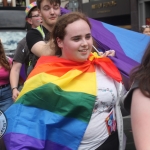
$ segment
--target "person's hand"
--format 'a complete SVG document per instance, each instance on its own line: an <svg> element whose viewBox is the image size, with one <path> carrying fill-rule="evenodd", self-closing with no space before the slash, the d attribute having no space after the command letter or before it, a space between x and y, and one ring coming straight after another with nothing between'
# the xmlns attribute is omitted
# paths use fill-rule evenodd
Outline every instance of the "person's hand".
<svg viewBox="0 0 150 150"><path fill-rule="evenodd" d="M105 51L105 53L101 52L99 52L100 56L104 57L109 56L113 56L114 58L115 54L115 50L109 50Z"/></svg>
<svg viewBox="0 0 150 150"><path fill-rule="evenodd" d="M13 89L12 94L12 98L15 102L17 98L20 92L19 92L17 88L16 88L14 89Z"/></svg>

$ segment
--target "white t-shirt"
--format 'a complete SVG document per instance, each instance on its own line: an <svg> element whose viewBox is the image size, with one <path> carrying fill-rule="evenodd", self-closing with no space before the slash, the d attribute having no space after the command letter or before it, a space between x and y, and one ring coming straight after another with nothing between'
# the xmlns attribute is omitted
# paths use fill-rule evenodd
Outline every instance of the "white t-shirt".
<svg viewBox="0 0 150 150"><path fill-rule="evenodd" d="M97 95L95 103L95 106L93 110L93 114L92 115L89 123L82 140L78 150L94 150L104 143L108 137L109 135L105 121L105 120L108 116L110 112L115 105L117 98L117 90L115 86L114 80L105 74L100 68L96 68L97 87Z"/></svg>

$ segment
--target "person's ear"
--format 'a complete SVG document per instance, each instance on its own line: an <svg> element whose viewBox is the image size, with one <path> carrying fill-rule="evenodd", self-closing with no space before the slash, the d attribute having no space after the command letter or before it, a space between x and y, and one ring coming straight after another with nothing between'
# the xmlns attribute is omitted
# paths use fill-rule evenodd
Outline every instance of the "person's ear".
<svg viewBox="0 0 150 150"><path fill-rule="evenodd" d="M30 18L26 18L26 21L30 24L32 25L32 19Z"/></svg>
<svg viewBox="0 0 150 150"><path fill-rule="evenodd" d="M56 39L58 47L63 48L63 43L61 39L57 37Z"/></svg>

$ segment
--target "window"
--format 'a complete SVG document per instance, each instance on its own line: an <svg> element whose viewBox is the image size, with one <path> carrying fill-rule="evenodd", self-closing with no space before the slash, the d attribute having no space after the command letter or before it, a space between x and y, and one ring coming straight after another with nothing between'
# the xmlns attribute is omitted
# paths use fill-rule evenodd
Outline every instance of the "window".
<svg viewBox="0 0 150 150"><path fill-rule="evenodd" d="M17 47L17 43L21 40L26 36L26 30L0 30L0 38L7 56L9 56L13 57L15 51Z"/></svg>

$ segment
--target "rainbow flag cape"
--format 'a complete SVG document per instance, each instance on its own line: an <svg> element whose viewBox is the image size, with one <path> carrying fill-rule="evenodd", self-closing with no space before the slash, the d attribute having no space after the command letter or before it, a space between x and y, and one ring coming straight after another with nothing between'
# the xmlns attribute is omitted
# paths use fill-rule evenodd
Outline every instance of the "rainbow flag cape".
<svg viewBox="0 0 150 150"><path fill-rule="evenodd" d="M91 55L88 61L81 63L74 62L53 56L44 56L39 59L35 67L27 79L21 92L16 102L6 111L6 115L8 123L7 131L4 136L5 145L8 150L16 150L25 149L34 150L32 149L49 150L51 149L56 150L77 150L83 137L84 133L86 129L92 113L96 97L97 89L96 80L95 65L97 65L103 69L108 76L112 77L115 81L121 82L121 76L118 70L113 63L109 58L101 58L96 55Z"/></svg>

